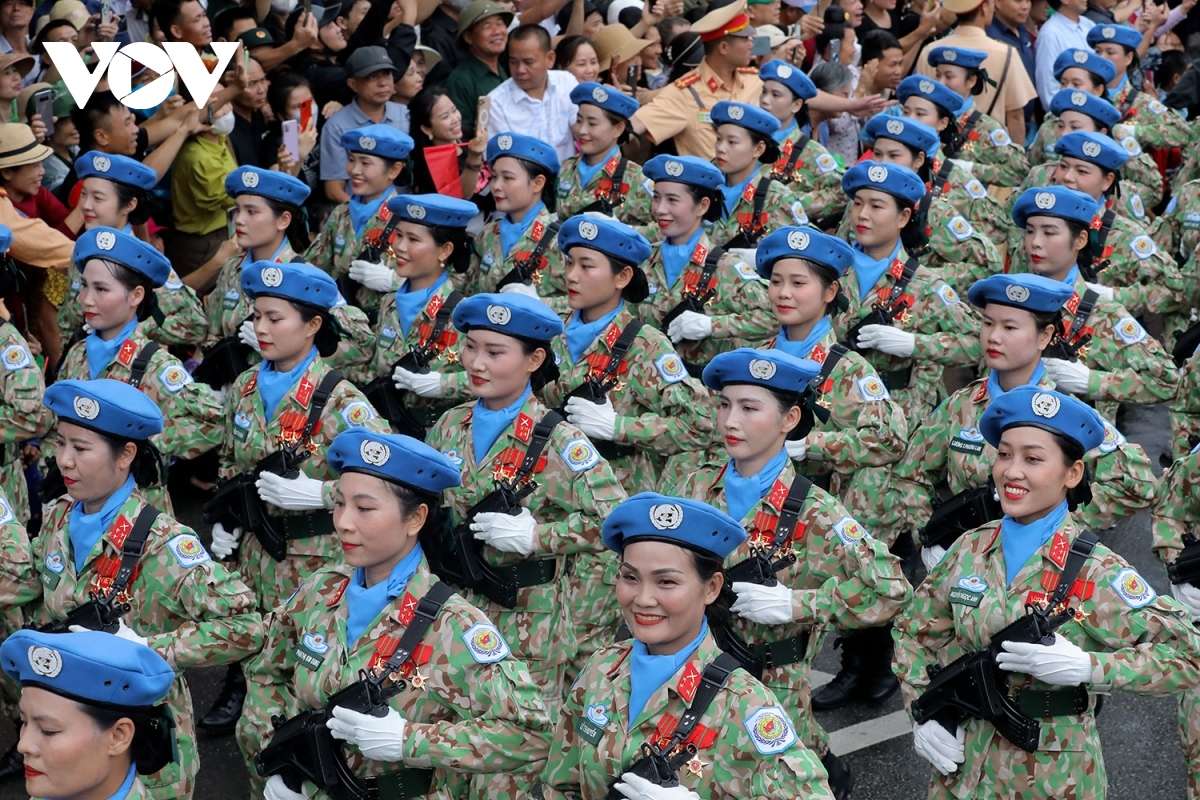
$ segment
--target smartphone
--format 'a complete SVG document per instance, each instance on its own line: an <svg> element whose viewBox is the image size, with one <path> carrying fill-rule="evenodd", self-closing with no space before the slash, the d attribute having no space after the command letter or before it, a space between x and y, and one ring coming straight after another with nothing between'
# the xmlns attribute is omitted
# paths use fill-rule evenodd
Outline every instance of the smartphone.
<svg viewBox="0 0 1200 800"><path fill-rule="evenodd" d="M305 15L311 14L311 10L312 4L311 0L304 0L303 5L303 11Z"/></svg>
<svg viewBox="0 0 1200 800"><path fill-rule="evenodd" d="M766 36L754 36L752 55L755 56L760 56L768 54L771 50L770 45L770 38Z"/></svg>
<svg viewBox="0 0 1200 800"><path fill-rule="evenodd" d="M830 50L830 61L835 62L840 62L840 52L842 44L842 39L831 39L829 44Z"/></svg>
<svg viewBox="0 0 1200 800"><path fill-rule="evenodd" d="M633 87L637 84L639 77L639 70L637 64L632 64L626 68L625 82L628 86Z"/></svg>
<svg viewBox="0 0 1200 800"><path fill-rule="evenodd" d="M243 74L248 75L250 58L250 52L245 43L241 43L241 45L243 56L242 62Z"/></svg>
<svg viewBox="0 0 1200 800"><path fill-rule="evenodd" d="M300 125L298 121L289 119L281 122L283 144L294 162L300 163L299 133Z"/></svg>
<svg viewBox="0 0 1200 800"><path fill-rule="evenodd" d="M300 102L300 126L301 130L307 130L313 117L313 112L314 102L313 97Z"/></svg>
<svg viewBox="0 0 1200 800"><path fill-rule="evenodd" d="M206 120L208 125L214 125L214 108L210 104L207 108L207 116Z"/></svg>
<svg viewBox="0 0 1200 800"><path fill-rule="evenodd" d="M53 114L53 90L42 90L37 92L33 96L33 114L39 115L47 130L47 136L53 135L55 128Z"/></svg>
<svg viewBox="0 0 1200 800"><path fill-rule="evenodd" d="M490 118L490 97L483 95L478 100L476 121L475 128L476 131L487 131Z"/></svg>
<svg viewBox="0 0 1200 800"><path fill-rule="evenodd" d="M102 0L100 15L100 20L101 24L108 24L112 19L110 4L109 0Z"/></svg>

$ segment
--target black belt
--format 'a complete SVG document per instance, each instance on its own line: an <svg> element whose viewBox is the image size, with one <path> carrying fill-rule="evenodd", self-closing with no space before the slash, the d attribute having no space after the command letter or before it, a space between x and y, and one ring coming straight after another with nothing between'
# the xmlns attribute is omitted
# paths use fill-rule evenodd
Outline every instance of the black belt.
<svg viewBox="0 0 1200 800"><path fill-rule="evenodd" d="M783 640L754 645L750 648L754 653L763 659L763 667L767 669L783 666L801 661L806 653L809 640L809 634L805 633L800 635Z"/></svg>
<svg viewBox="0 0 1200 800"><path fill-rule="evenodd" d="M604 440L590 440L602 457L607 461L611 461L615 459L628 457L633 455L637 452L637 448L633 445L621 444L615 442Z"/></svg>
<svg viewBox="0 0 1200 800"><path fill-rule="evenodd" d="M369 800L406 800L428 794L431 788L434 774L432 769L423 769L411 768L374 777L365 778L362 782Z"/></svg>
<svg viewBox="0 0 1200 800"><path fill-rule="evenodd" d="M285 539L289 541L333 534L335 530L331 513L320 511L301 515L272 518L282 532Z"/></svg>
<svg viewBox="0 0 1200 800"><path fill-rule="evenodd" d="M1090 697L1088 691L1082 686L1053 690L1015 690L1014 699L1022 712L1032 717L1050 717L1077 716L1087 711L1090 705Z"/></svg>
<svg viewBox="0 0 1200 800"><path fill-rule="evenodd" d="M548 584L555 580L557 572L557 563L555 559L539 559L508 566L492 567L502 582L524 588Z"/></svg>
<svg viewBox="0 0 1200 800"><path fill-rule="evenodd" d="M912 368L908 367L899 370L878 372L878 375L882 383L891 391L896 391L908 388L911 381Z"/></svg>

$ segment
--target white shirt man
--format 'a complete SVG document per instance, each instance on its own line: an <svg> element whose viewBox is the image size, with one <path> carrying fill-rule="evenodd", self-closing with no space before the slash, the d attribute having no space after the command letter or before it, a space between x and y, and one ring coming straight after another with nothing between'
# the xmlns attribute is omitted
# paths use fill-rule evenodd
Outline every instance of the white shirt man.
<svg viewBox="0 0 1200 800"><path fill-rule="evenodd" d="M514 131L537 138L555 148L560 161L576 154L571 128L578 115L578 108L570 99L570 93L579 83L572 74L564 70L553 70L554 54L549 45L550 40L544 28L536 25L524 25L514 30L509 39L509 70L511 77L488 94L491 104L488 132L489 138L505 131Z"/></svg>

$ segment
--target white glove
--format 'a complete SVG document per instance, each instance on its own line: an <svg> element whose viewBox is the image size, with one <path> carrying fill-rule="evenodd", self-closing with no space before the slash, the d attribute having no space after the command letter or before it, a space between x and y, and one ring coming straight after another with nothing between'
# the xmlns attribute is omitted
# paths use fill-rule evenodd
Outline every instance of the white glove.
<svg viewBox="0 0 1200 800"><path fill-rule="evenodd" d="M487 512L476 515L469 528L475 533L475 539L482 541L503 552L514 552L524 556L530 555L534 549L534 529L537 522L527 508L522 508L519 514L513 515L495 512Z"/></svg>
<svg viewBox="0 0 1200 800"><path fill-rule="evenodd" d="M213 396L221 406L224 406L229 396L230 386L227 385L222 387L212 390Z"/></svg>
<svg viewBox="0 0 1200 800"><path fill-rule="evenodd" d="M951 158L949 161L969 174L973 172L974 162Z"/></svg>
<svg viewBox="0 0 1200 800"><path fill-rule="evenodd" d="M138 634L130 627L125 622L123 618L118 618L118 629L112 634L120 638L145 646L148 644L148 639ZM67 629L71 632L86 632L91 629L78 625L72 625Z"/></svg>
<svg viewBox="0 0 1200 800"><path fill-rule="evenodd" d="M441 382L442 374L437 372L416 373L398 366L394 369L392 377L396 388L413 392L419 396L430 398L439 398L443 396Z"/></svg>
<svg viewBox="0 0 1200 800"><path fill-rule="evenodd" d="M922 548L920 552L921 559L927 573L932 571L946 554L946 549L937 545L930 545Z"/></svg>
<svg viewBox="0 0 1200 800"><path fill-rule="evenodd" d="M289 479L270 472L263 472L256 483L260 499L277 507L289 510L316 510L325 508L323 497L323 482L300 474L295 478Z"/></svg>
<svg viewBox="0 0 1200 800"><path fill-rule="evenodd" d="M377 761L402 762L406 721L395 709L389 708L386 716L377 717L335 705L331 717L326 724L333 738L345 741L356 746L366 758Z"/></svg>
<svg viewBox="0 0 1200 800"><path fill-rule="evenodd" d="M964 744L966 732L960 727L956 726L956 733L952 735L939 723L932 719L924 723L913 725L914 747L918 755L925 759L937 770L944 775L951 775L965 760Z"/></svg>
<svg viewBox="0 0 1200 800"><path fill-rule="evenodd" d="M1102 285L1089 282L1085 282L1086 286L1102 298L1109 300L1112 300L1114 296L1114 292L1113 288Z"/></svg>
<svg viewBox="0 0 1200 800"><path fill-rule="evenodd" d="M399 285L398 277L394 271L387 266L362 260L353 260L347 274L351 279L369 289L381 292L395 291Z"/></svg>
<svg viewBox="0 0 1200 800"><path fill-rule="evenodd" d="M712 333L712 320L705 315L691 311L684 311L669 324L667 333L672 342L678 342L683 339L697 341L710 337Z"/></svg>
<svg viewBox="0 0 1200 800"><path fill-rule="evenodd" d="M89 335L95 331L89 324L85 323L82 326L85 333Z"/></svg>
<svg viewBox="0 0 1200 800"><path fill-rule="evenodd" d="M734 581L731 588L737 597L730 610L734 613L756 623L771 625L780 625L795 622L791 589L780 582L773 586L765 586L755 583Z"/></svg>
<svg viewBox="0 0 1200 800"><path fill-rule="evenodd" d="M1001 669L1027 674L1045 683L1063 686L1075 686L1091 682L1094 669L1091 656L1056 632L1054 644L1046 645L1018 642L1005 642L1001 645L1004 651L997 656L997 664Z"/></svg>
<svg viewBox="0 0 1200 800"><path fill-rule="evenodd" d="M614 785L615 790L630 800L701 800L700 796L694 792L680 785L669 787L659 786L648 780L629 771L621 776L621 781Z"/></svg>
<svg viewBox="0 0 1200 800"><path fill-rule="evenodd" d="M610 399L606 397L604 404L598 404L584 398L570 397L565 405L568 422L577 427L590 438L611 441L615 438L615 427L617 415Z"/></svg>
<svg viewBox="0 0 1200 800"><path fill-rule="evenodd" d="M864 326L860 329L856 345L860 348L874 349L883 353L903 358L911 356L915 346L915 335L888 325L870 324Z"/></svg>
<svg viewBox="0 0 1200 800"><path fill-rule="evenodd" d="M261 354L261 349L254 328L253 320L247 319L241 325L238 332L238 337L241 342L249 346L257 352Z"/></svg>
<svg viewBox="0 0 1200 800"><path fill-rule="evenodd" d="M747 264L753 269L756 265L756 260L757 248L730 248L727 252L732 254L735 258Z"/></svg>
<svg viewBox="0 0 1200 800"><path fill-rule="evenodd" d="M1061 359L1045 358L1042 362L1047 372L1055 383L1058 391L1066 393L1087 394L1091 369L1080 361L1069 361Z"/></svg>
<svg viewBox="0 0 1200 800"><path fill-rule="evenodd" d="M265 800L309 800L308 795L302 792L296 792L287 787L286 783L281 775L273 775L268 780L265 786L263 796Z"/></svg>
<svg viewBox="0 0 1200 800"><path fill-rule="evenodd" d="M1185 583L1181 584L1171 584L1171 592L1175 599L1187 607L1191 614L1193 621L1200 620L1200 590L1191 583Z"/></svg>
<svg viewBox="0 0 1200 800"><path fill-rule="evenodd" d="M499 289L499 293L515 293L524 295L536 299L540 299L536 289L533 285L520 282L512 282Z"/></svg>
<svg viewBox="0 0 1200 800"><path fill-rule="evenodd" d="M807 438L799 440L789 440L785 441L785 447L790 458L795 461L802 461L806 459L808 451Z"/></svg>
<svg viewBox="0 0 1200 800"><path fill-rule="evenodd" d="M212 533L212 540L209 550L211 554L222 560L229 558L237 548L244 531L239 526L227 531L220 522L213 524Z"/></svg>

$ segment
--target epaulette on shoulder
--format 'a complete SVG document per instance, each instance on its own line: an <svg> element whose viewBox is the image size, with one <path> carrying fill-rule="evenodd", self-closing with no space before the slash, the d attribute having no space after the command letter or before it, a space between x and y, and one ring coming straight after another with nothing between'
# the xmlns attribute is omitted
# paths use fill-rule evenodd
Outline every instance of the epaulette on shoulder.
<svg viewBox="0 0 1200 800"><path fill-rule="evenodd" d="M692 72L674 82L675 87L681 89L686 88L699 80L699 76L697 72Z"/></svg>
<svg viewBox="0 0 1200 800"><path fill-rule="evenodd" d="M739 67L736 71L741 74L751 74L758 75L760 71L759 68L749 66L745 67Z"/></svg>

